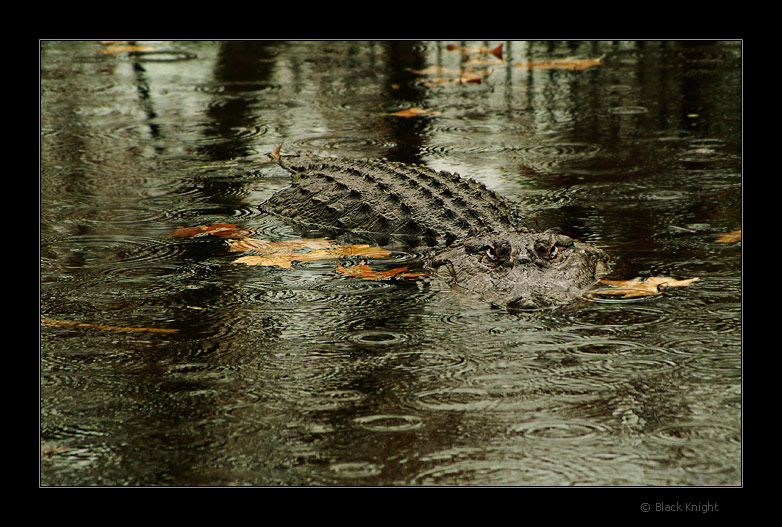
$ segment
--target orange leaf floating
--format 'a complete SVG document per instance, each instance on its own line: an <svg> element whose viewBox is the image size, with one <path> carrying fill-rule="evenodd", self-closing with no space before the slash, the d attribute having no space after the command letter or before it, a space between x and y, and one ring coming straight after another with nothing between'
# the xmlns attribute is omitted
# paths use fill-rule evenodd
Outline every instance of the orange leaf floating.
<svg viewBox="0 0 782 527"><path fill-rule="evenodd" d="M244 264L250 266L275 266L290 269L293 261L303 262L357 256L368 258L389 258L393 252L383 248L366 244L340 245L327 238L300 239L274 242L245 236L253 231L239 228L233 224L214 223L216 224L185 228L181 227L174 233L168 236L186 237L207 234L239 239L232 241L228 249L233 252L255 252L260 254L251 254L237 258L231 264ZM408 277L418 277L427 273L407 273L407 267L378 272L372 271L364 260L363 267L357 266L345 268L338 264L337 271L348 276L358 276L365 279L381 279L393 276Z"/></svg>
<svg viewBox="0 0 782 527"><path fill-rule="evenodd" d="M620 295L625 298L629 298L654 295L658 294L668 287L681 287L688 286L700 279L698 277L682 280L678 280L666 277L649 277L647 278L636 278L629 280L620 281L608 280L600 280L601 283L612 286L614 288L607 289L603 289L592 292L590 296L615 295Z"/></svg>
<svg viewBox="0 0 782 527"><path fill-rule="evenodd" d="M266 240L251 238L242 238L231 243L229 247L230 251L258 251L266 254L290 252L307 248L312 249L329 249L335 247L334 243L326 238L315 238L273 242Z"/></svg>
<svg viewBox="0 0 782 527"><path fill-rule="evenodd" d="M64 327L91 328L106 330L141 332L164 333L175 333L179 331L178 329L149 328L139 327L112 326L71 321L48 319L41 319L41 323L45 325Z"/></svg>
<svg viewBox="0 0 782 527"><path fill-rule="evenodd" d="M736 230L729 232L723 233L719 233L715 236L719 236L718 237L715 242L722 243L733 243L741 241L741 230Z"/></svg>
<svg viewBox="0 0 782 527"><path fill-rule="evenodd" d="M440 77L419 81L423 84L430 87L449 86L468 84L479 84L492 72L465 72L457 77Z"/></svg>
<svg viewBox="0 0 782 527"><path fill-rule="evenodd" d="M440 113L435 111L422 109L420 108L414 107L407 109L398 111L391 114L395 116L408 118L423 115L440 115Z"/></svg>
<svg viewBox="0 0 782 527"><path fill-rule="evenodd" d="M390 278L408 270L407 266L392 269L384 271L375 271L364 261L361 263L347 268L342 266L338 262L336 271L346 276L361 278L365 280L377 280Z"/></svg>
<svg viewBox="0 0 782 527"><path fill-rule="evenodd" d="M57 453L63 451L68 450L72 447L62 446L49 446L45 441L41 440L41 457L46 458L50 457Z"/></svg>
<svg viewBox="0 0 782 527"><path fill-rule="evenodd" d="M445 50L452 51L459 51L465 54L491 55L501 60L503 52L503 43L494 48L490 48L486 46L461 46L453 44L448 44Z"/></svg>
<svg viewBox="0 0 782 527"><path fill-rule="evenodd" d="M168 236L173 237L190 237L205 234L231 238L243 238L253 233L254 231L237 227L235 224L219 223L214 223L211 225L204 225L193 227L178 227L178 230Z"/></svg>
<svg viewBox="0 0 782 527"><path fill-rule="evenodd" d="M110 54L128 52L147 52L154 51L157 49L153 46L133 45L111 45L101 50L105 54Z"/></svg>
<svg viewBox="0 0 782 527"><path fill-rule="evenodd" d="M280 159L281 155L280 152L283 145L284 140L273 152L267 153L264 157L254 161L253 164L264 164L274 162Z"/></svg>
<svg viewBox="0 0 782 527"><path fill-rule="evenodd" d="M391 256L391 252L383 248L366 244L359 244L355 245L336 246L332 250L334 253L340 256L363 256L373 258L386 258Z"/></svg>
<svg viewBox="0 0 782 527"><path fill-rule="evenodd" d="M292 261L311 261L327 259L334 259L335 255L330 251L322 249L312 251L299 253L287 252L282 252L263 255L250 255L238 258L231 263L236 264L242 263L251 266L278 266L284 268L292 268Z"/></svg>
<svg viewBox="0 0 782 527"><path fill-rule="evenodd" d="M605 56L605 54L595 59L587 59L569 58L545 60L512 63L514 67L530 70L551 70L555 69L572 70L583 70L590 67L602 65L602 60Z"/></svg>
<svg viewBox="0 0 782 527"><path fill-rule="evenodd" d="M291 269L293 260L302 262L329 259L337 259L343 257L356 255L375 258L388 258L392 253L385 249L364 244L352 245L339 245L326 238L303 239L277 242L248 238L232 242L230 251L259 251L260 255L250 255L238 258L233 263L242 263L253 266L277 266ZM294 252L303 249L315 249L310 251L300 252Z"/></svg>

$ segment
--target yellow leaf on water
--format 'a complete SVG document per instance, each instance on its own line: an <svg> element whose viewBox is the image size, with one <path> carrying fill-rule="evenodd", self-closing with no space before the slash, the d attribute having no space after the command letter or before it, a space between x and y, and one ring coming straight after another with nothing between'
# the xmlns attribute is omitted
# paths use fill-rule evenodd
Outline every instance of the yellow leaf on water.
<svg viewBox="0 0 782 527"><path fill-rule="evenodd" d="M112 45L101 50L105 54L110 54L128 52L145 52L154 51L157 49L153 46L133 45Z"/></svg>
<svg viewBox="0 0 782 527"><path fill-rule="evenodd" d="M377 280L390 278L408 270L407 266L392 269L384 271L374 271L364 260L362 263L346 268L337 263L337 272L346 276L361 278L365 280Z"/></svg>
<svg viewBox="0 0 782 527"><path fill-rule="evenodd" d="M164 333L175 333L179 331L178 329L151 328L137 327L114 326L62 320L48 319L41 319L41 323L45 325L64 327L91 328L106 330L141 332Z"/></svg>
<svg viewBox="0 0 782 527"><path fill-rule="evenodd" d="M605 54L595 59L586 59L570 58L530 61L513 63L513 67L530 70L551 70L555 69L572 70L583 70L590 67L602 65L602 60L605 56Z"/></svg>
<svg viewBox="0 0 782 527"><path fill-rule="evenodd" d="M486 46L463 46L452 44L448 44L445 50L452 51L458 51L464 54L468 54L491 55L501 60L503 51L503 43L493 48L490 48Z"/></svg>
<svg viewBox="0 0 782 527"><path fill-rule="evenodd" d="M641 277L628 280L600 280L600 283L612 286L612 288L593 291L589 296L615 295L627 298L655 295L659 294L668 287L683 287L688 286L700 279L698 277L682 280L678 280L667 277L657 277L639 278Z"/></svg>
<svg viewBox="0 0 782 527"><path fill-rule="evenodd" d="M204 234L208 234L222 237L235 238L243 238L255 232L252 230L241 228L234 224L220 223L214 223L211 225L204 225L193 227L178 227L174 233L169 234L170 237L190 237Z"/></svg>
<svg viewBox="0 0 782 527"><path fill-rule="evenodd" d="M719 236L718 237L715 242L722 243L733 243L741 241L741 230L736 230L729 232L723 233L719 233L715 236Z"/></svg>
<svg viewBox="0 0 782 527"><path fill-rule="evenodd" d="M386 258L391 256L391 251L375 246L371 246L367 244L358 244L356 245L337 246L332 249L334 253L343 256L362 256L374 258Z"/></svg>
<svg viewBox="0 0 782 527"><path fill-rule="evenodd" d="M41 440L41 457L46 458L50 457L59 452L68 450L72 447L62 446L49 446L45 441Z"/></svg>
<svg viewBox="0 0 782 527"><path fill-rule="evenodd" d="M306 238L282 241L273 241L248 237L255 231L239 228L233 224L214 223L195 227L181 227L168 236L185 237L207 234L239 239L231 240L229 250L233 252L253 252L258 254L250 254L235 259L231 264L244 264L250 266L278 267L290 269L293 261L304 262L358 256L369 258L389 258L393 253L384 248L367 244L340 245L327 238ZM378 279L396 275L408 277L417 277L425 273L405 273L406 268L365 275L373 277L368 279ZM363 268L358 266L349 268L360 274ZM338 264L338 272L345 269Z"/></svg>
<svg viewBox="0 0 782 527"><path fill-rule="evenodd" d="M231 242L230 251L256 251L262 253L258 255L250 255L238 258L233 263L243 263L247 265L266 266L292 267L292 261L298 261L302 262L329 259L336 259L349 256L362 256L374 258L386 258L392 255L391 251L378 247L366 244L348 245L339 245L326 238L303 239L277 242L248 238ZM309 251L296 252L302 249L314 249Z"/></svg>
<svg viewBox="0 0 782 527"><path fill-rule="evenodd" d="M440 115L440 113L435 111L429 110L428 110L415 107L391 113L391 115L407 118L412 117L424 115Z"/></svg>
<svg viewBox="0 0 782 527"><path fill-rule="evenodd" d="M271 241L253 238L242 238L231 243L229 250L234 252L243 251L258 251L266 254L290 252L297 250L308 248L313 249L325 249L337 247L334 243L326 238L315 238L273 242Z"/></svg>

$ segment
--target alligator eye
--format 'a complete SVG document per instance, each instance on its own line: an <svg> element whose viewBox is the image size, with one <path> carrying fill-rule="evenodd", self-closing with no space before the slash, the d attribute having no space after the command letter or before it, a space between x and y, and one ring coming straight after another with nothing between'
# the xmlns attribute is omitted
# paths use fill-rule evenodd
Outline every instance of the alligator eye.
<svg viewBox="0 0 782 527"><path fill-rule="evenodd" d="M543 240L535 241L534 249L539 258L551 258L551 250L554 245L547 243Z"/></svg>

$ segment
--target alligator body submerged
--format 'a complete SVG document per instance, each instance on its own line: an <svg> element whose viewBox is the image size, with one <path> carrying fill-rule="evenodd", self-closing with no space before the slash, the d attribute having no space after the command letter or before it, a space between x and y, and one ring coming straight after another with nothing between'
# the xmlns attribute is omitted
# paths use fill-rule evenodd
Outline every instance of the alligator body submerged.
<svg viewBox="0 0 782 527"><path fill-rule="evenodd" d="M447 172L439 172L422 166L379 160L354 160L268 154L284 169L292 174L292 185L277 192L260 206L261 210L310 230L347 233L385 243L391 240L402 240L410 246L424 247L425 264L432 272L455 286L479 295L496 306L521 309L545 307L577 298L607 271L608 258L602 250L564 235L550 232L536 232L521 226L514 204L478 182Z"/></svg>

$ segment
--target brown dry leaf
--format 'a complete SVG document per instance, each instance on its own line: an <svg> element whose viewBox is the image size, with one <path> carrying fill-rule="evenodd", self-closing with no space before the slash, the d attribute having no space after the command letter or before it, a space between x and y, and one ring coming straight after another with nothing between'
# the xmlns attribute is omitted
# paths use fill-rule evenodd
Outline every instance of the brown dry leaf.
<svg viewBox="0 0 782 527"><path fill-rule="evenodd" d="M41 324L62 327L92 328L104 330L129 331L136 332L169 333L175 333L179 331L178 329L149 328L137 327L113 326L61 320L49 319L41 319Z"/></svg>
<svg viewBox="0 0 782 527"><path fill-rule="evenodd" d="M440 115L440 113L435 111L422 109L420 108L415 107L391 113L391 115L408 118L423 115Z"/></svg>
<svg viewBox="0 0 782 527"><path fill-rule="evenodd" d="M733 243L741 241L741 229L733 231L724 233L719 233L715 236L719 236L718 237L715 242L722 243Z"/></svg>
<svg viewBox="0 0 782 527"><path fill-rule="evenodd" d="M299 261L303 262L327 259L336 259L347 256L362 256L374 258L385 258L391 256L391 252L380 247L374 247L367 244L347 245L338 245L325 238L303 239L277 242L248 238L232 242L230 251L258 251L263 254L240 257L232 263L244 263L245 265L292 267L292 261ZM302 249L315 249L307 252L294 252Z"/></svg>
<svg viewBox="0 0 782 527"><path fill-rule="evenodd" d="M50 457L57 453L63 451L68 450L72 447L62 446L49 446L45 441L41 440L41 457L46 458Z"/></svg>
<svg viewBox="0 0 782 527"><path fill-rule="evenodd" d="M102 48L102 53L107 54L119 53L128 52L145 52L154 51L157 49L153 46L133 45L112 45L103 49Z"/></svg>
<svg viewBox="0 0 782 527"><path fill-rule="evenodd" d="M373 258L386 258L391 256L391 252L383 248L366 244L359 244L355 245L336 246L331 250L335 255L342 256L363 256Z"/></svg>
<svg viewBox="0 0 782 527"><path fill-rule="evenodd" d="M481 84L490 72L485 73L483 72L465 72L464 74L457 77L440 77L419 81L423 84L430 87L451 86L470 84Z"/></svg>
<svg viewBox="0 0 782 527"><path fill-rule="evenodd" d="M173 237L190 237L202 234L207 234L224 237L233 238L244 238L254 233L253 230L238 228L236 224L218 223L214 223L211 225L204 225L193 227L178 227L178 230L168 236Z"/></svg>
<svg viewBox="0 0 782 527"><path fill-rule="evenodd" d="M409 278L414 278L424 276L428 276L428 273L420 272L402 272L396 275L396 276L400 277Z"/></svg>
<svg viewBox="0 0 782 527"><path fill-rule="evenodd" d="M329 249L337 246L331 241L326 238L316 238L274 242L253 238L242 238L231 243L229 248L231 252L258 251L266 254L279 253L290 253L293 251L307 248L312 249Z"/></svg>
<svg viewBox="0 0 782 527"><path fill-rule="evenodd" d="M284 268L292 268L292 253L287 254L283 253L280 253L266 256L260 255L252 255L241 257L233 261L232 264L236 264L243 263L249 266L278 266Z"/></svg>
<svg viewBox="0 0 782 527"><path fill-rule="evenodd" d="M605 54L595 59L586 59L570 58L532 61L512 63L514 67L531 70L551 70L555 69L574 70L580 71L590 67L602 65L602 60L605 56Z"/></svg>
<svg viewBox="0 0 782 527"><path fill-rule="evenodd" d="M272 152L265 154L265 157L260 158L254 161L253 164L263 164L275 162L280 159L281 155L280 152L284 141L281 141L280 145Z"/></svg>
<svg viewBox="0 0 782 527"><path fill-rule="evenodd" d="M257 255L250 255L238 258L232 262L232 264L243 263L249 266L278 266L284 268L292 268L292 261L299 261L303 262L327 259L334 259L339 256L329 249L318 249L306 252L292 252L292 250L285 251L280 248L274 248L265 254Z"/></svg>
<svg viewBox="0 0 782 527"><path fill-rule="evenodd" d="M367 264L365 259L362 263L346 268L337 263L337 272L346 276L361 278L365 280L377 280L390 278L405 272L409 268L405 266L384 271L375 271Z"/></svg>
<svg viewBox="0 0 782 527"><path fill-rule="evenodd" d="M698 277L682 280L678 280L667 277L649 277L644 279L639 277L634 279L617 281L613 280L600 280L601 283L614 287L610 289L602 289L594 292L593 295L620 295L626 298L654 295L658 294L668 287L681 287L688 286L700 279Z"/></svg>
<svg viewBox="0 0 782 527"><path fill-rule="evenodd" d="M492 69L474 69L473 67L456 69L454 68L446 68L439 66L431 66L421 70L410 70L416 73L427 76L438 75L437 77L419 79L419 82L430 87L451 86L467 84L477 84L481 83L492 73ZM475 63L469 61L469 66L480 66L488 64L487 59L475 59ZM498 59L493 59L490 63L494 63Z"/></svg>
<svg viewBox="0 0 782 527"><path fill-rule="evenodd" d="M168 236L186 237L207 234L239 239L233 240L228 247L231 252L245 252L254 251L260 253L239 257L231 263L252 266L276 266L290 270L293 261L303 262L355 256L363 256L369 258L389 258L393 253L386 249L368 244L342 245L337 244L327 238L312 238L273 242L268 240L246 237L254 231L239 228L233 224L214 223L216 224L185 228L181 227L174 233ZM394 270L377 273L366 279L379 279L397 275L411 277L420 276L424 273L403 273L407 267ZM362 267L358 267L355 272L361 272ZM343 269L338 263L338 270Z"/></svg>
<svg viewBox="0 0 782 527"><path fill-rule="evenodd" d="M492 55L498 59L502 59L503 45L502 43L494 48L490 48L486 46L461 46L453 44L448 44L445 50L452 51L459 51L462 53L467 54Z"/></svg>
<svg viewBox="0 0 782 527"><path fill-rule="evenodd" d="M505 63L501 58L497 58L493 56L486 56L488 57L471 58L462 64L466 67L474 67L493 66L500 65Z"/></svg>

